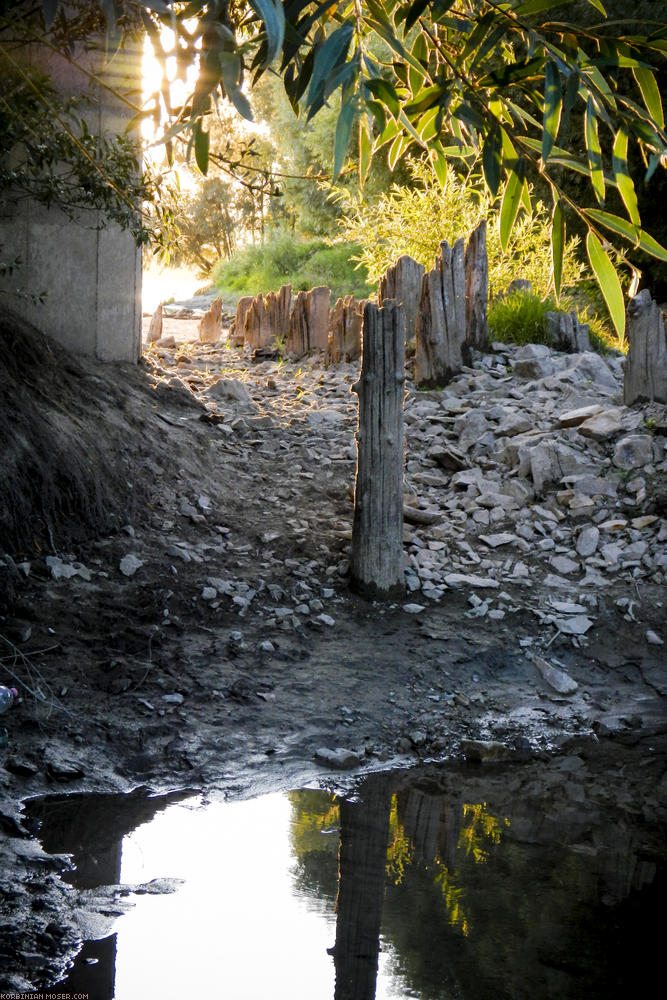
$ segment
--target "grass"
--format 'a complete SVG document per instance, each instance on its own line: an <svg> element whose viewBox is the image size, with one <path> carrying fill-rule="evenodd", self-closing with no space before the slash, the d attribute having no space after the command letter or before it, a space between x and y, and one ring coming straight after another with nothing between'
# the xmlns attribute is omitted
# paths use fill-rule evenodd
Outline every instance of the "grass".
<svg viewBox="0 0 667 1000"><path fill-rule="evenodd" d="M359 253L360 248L354 244L342 242L332 244L322 239L300 239L284 232L273 236L262 246L249 246L227 261L220 261L213 270L212 279L224 299L230 296L254 295L278 290L282 284L291 284L294 291L306 290L319 285L326 285L331 289L333 299L350 294L366 299L375 290L366 283L365 268L358 268L352 258Z"/></svg>
<svg viewBox="0 0 667 1000"><path fill-rule="evenodd" d="M533 293L518 291L505 297L496 299L489 304L488 313L489 332L492 340L522 345L532 343L550 345L545 330L545 314L552 311L571 312L574 308L578 313L580 322L585 322L589 324L591 347L603 355L611 349L624 350L607 322L594 312L588 304L582 306L573 300L562 299L559 308L553 295L542 298Z"/></svg>

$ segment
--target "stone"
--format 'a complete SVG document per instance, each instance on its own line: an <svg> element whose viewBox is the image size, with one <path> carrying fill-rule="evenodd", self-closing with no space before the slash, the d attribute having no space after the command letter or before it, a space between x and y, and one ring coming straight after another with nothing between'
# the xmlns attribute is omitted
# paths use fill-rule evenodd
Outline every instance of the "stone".
<svg viewBox="0 0 667 1000"><path fill-rule="evenodd" d="M622 432L624 428L623 423L623 411L619 408L611 408L600 412L584 421L578 427L578 431L583 435L602 442L616 436Z"/></svg>
<svg viewBox="0 0 667 1000"><path fill-rule="evenodd" d="M199 341L203 343L216 343L222 337L222 299L218 297L213 300L209 309L202 318L199 323L198 332Z"/></svg>
<svg viewBox="0 0 667 1000"><path fill-rule="evenodd" d="M201 596L204 601L211 601L216 599L218 595L216 589L212 587L207 586L202 588Z"/></svg>
<svg viewBox="0 0 667 1000"><path fill-rule="evenodd" d="M466 469L469 465L469 461L464 453L458 449L452 446L445 447L437 446L430 449L427 453L427 457L435 462L441 468L449 471L456 472Z"/></svg>
<svg viewBox="0 0 667 1000"><path fill-rule="evenodd" d="M516 535L506 532L489 535L479 535L480 540L493 549L510 544L517 543L518 539Z"/></svg>
<svg viewBox="0 0 667 1000"><path fill-rule="evenodd" d="M601 356L591 351L569 356L565 359L566 369L569 374L575 374L580 377L582 381L591 382L604 387L615 389L618 384L610 368Z"/></svg>
<svg viewBox="0 0 667 1000"><path fill-rule="evenodd" d="M567 575L575 572L579 570L579 563L565 556L556 555L551 558L550 564L557 573Z"/></svg>
<svg viewBox="0 0 667 1000"><path fill-rule="evenodd" d="M543 658L536 654L532 654L532 658L534 663L543 679L553 690L562 695L570 695L575 693L578 689L578 683L564 671L554 666Z"/></svg>
<svg viewBox="0 0 667 1000"><path fill-rule="evenodd" d="M654 645L662 645L665 643L662 639L655 631L651 630L646 630L646 639L649 644Z"/></svg>
<svg viewBox="0 0 667 1000"><path fill-rule="evenodd" d="M256 408L251 396L243 382L236 379L221 378L206 389L203 393L207 398L224 402L236 402L244 405L242 406Z"/></svg>
<svg viewBox="0 0 667 1000"><path fill-rule="evenodd" d="M129 553L120 560L119 567L120 572L126 577L131 577L144 565L142 560L133 553Z"/></svg>
<svg viewBox="0 0 667 1000"><path fill-rule="evenodd" d="M616 443L612 460L614 465L624 471L629 471L651 463L653 459L653 444L652 437L648 435L635 434L626 436Z"/></svg>
<svg viewBox="0 0 667 1000"><path fill-rule="evenodd" d="M360 766L360 758L354 751L344 748L336 748L332 749L323 747L316 750L314 756L315 761L324 766L339 770L347 770Z"/></svg>
<svg viewBox="0 0 667 1000"><path fill-rule="evenodd" d="M418 614L425 610L425 606L420 605L416 603L410 603L403 605L403 609L406 613L411 614Z"/></svg>
<svg viewBox="0 0 667 1000"><path fill-rule="evenodd" d="M480 763L488 761L503 761L512 759L515 755L514 751L499 741L485 740L463 739L461 742L461 749L467 760Z"/></svg>
<svg viewBox="0 0 667 1000"><path fill-rule="evenodd" d="M559 632L566 634L577 636L584 635L594 624L593 620L585 615L576 615L568 618L558 618L554 619L554 623Z"/></svg>
<svg viewBox="0 0 667 1000"><path fill-rule="evenodd" d="M172 692L174 693L169 693L162 696L162 700L167 704L180 706L184 703L185 699L181 693L177 692Z"/></svg>
<svg viewBox="0 0 667 1000"><path fill-rule="evenodd" d="M447 586L456 589L460 587L467 586L483 589L495 589L499 588L499 582L489 577L484 577L476 575L469 575L458 573L450 573L445 576L444 579Z"/></svg>
<svg viewBox="0 0 667 1000"><path fill-rule="evenodd" d="M47 556L45 560L46 565L49 567L52 579L57 580L70 579L78 574L77 568L72 565L64 563L60 557Z"/></svg>
<svg viewBox="0 0 667 1000"><path fill-rule="evenodd" d="M583 528L577 537L575 545L577 553L584 558L586 558L593 555L597 549L599 542L600 532L596 525L590 525Z"/></svg>
<svg viewBox="0 0 667 1000"><path fill-rule="evenodd" d="M571 410L565 411L558 416L558 427L565 428L577 426L601 412L602 407L599 403L586 406Z"/></svg>
<svg viewBox="0 0 667 1000"><path fill-rule="evenodd" d="M537 444L529 450L528 457L530 474L537 492L542 494L546 486L558 483L566 476L589 470L589 464L586 458L575 450L555 441L544 441Z"/></svg>

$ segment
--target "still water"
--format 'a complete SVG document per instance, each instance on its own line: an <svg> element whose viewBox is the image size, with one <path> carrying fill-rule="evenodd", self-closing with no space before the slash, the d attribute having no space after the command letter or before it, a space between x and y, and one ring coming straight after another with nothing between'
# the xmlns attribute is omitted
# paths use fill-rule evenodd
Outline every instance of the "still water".
<svg viewBox="0 0 667 1000"><path fill-rule="evenodd" d="M78 796L34 802L31 813L47 851L71 852L77 868L67 877L87 891L81 904L113 915L113 897L106 908L95 887L117 883L142 888L127 897L133 905L82 950L68 978L57 985L57 993L88 993L90 1000L210 996L226 1000L403 1000L523 1000L635 996L662 971L662 904L665 888L665 757L659 747L646 746L639 752L600 762L577 755L513 766L433 767L369 776L346 798L315 787L238 802L128 796Z"/></svg>

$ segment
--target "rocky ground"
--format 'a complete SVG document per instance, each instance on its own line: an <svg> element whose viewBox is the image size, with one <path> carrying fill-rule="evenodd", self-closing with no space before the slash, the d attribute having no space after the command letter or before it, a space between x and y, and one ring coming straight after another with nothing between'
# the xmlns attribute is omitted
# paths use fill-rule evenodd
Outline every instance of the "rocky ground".
<svg viewBox="0 0 667 1000"><path fill-rule="evenodd" d="M76 941L73 894L58 879L59 862L46 857L26 829L21 804L26 798L61 791L200 788L244 796L333 774L343 767L361 770L428 758L518 759L589 741L661 731L664 726L667 556L665 406L623 407L621 357L557 354L544 347L496 346L442 390L406 393L405 552L406 600L392 605L370 604L350 594L347 582L355 461L356 365L328 368L318 359L254 363L240 351L176 338L174 347L152 347L112 423L99 424L102 436L141 427L146 451L128 474L151 481L145 510L116 533L81 543L76 550L5 555L19 575L14 604L0 625L0 680L18 685L22 699L3 720L9 732L0 770L1 876L10 928L0 940L8 971L0 987L43 985ZM165 475L165 454L176 471Z"/></svg>

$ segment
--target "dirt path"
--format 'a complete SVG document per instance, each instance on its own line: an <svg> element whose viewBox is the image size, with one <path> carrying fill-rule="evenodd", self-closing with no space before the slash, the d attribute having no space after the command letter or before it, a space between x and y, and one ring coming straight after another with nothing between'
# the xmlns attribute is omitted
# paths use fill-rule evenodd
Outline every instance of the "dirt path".
<svg viewBox="0 0 667 1000"><path fill-rule="evenodd" d="M641 560L607 578L585 610L592 625L568 633L552 603L554 583L536 543L522 546L513 560L475 540L475 533L513 531L517 516L490 525L473 512L457 537L412 524L405 530L414 590L401 605L369 604L349 594L346 576L351 522L355 413L349 389L357 374L352 365L331 372L316 364L252 365L235 351L188 346L152 354L148 366L127 376L121 404L100 423L100 434L139 433L143 450L131 456L130 469L150 483L145 513L113 534L83 543L73 552L14 554L22 576L15 602L1 626L3 680L19 679L24 697L5 720L10 734L0 770L1 878L15 932L2 946L19 949L19 968L2 986L43 983L49 962L56 968L72 934L58 878L22 825L21 802L28 797L70 790L126 790L143 783L157 790L205 787L244 796L338 773L317 761L318 750L344 748L358 768L380 768L390 762L460 756L520 759L611 733L653 732L664 725L664 648L645 639L663 629L665 592L660 571L649 560L645 575L631 575ZM429 497L441 473L419 448L408 446L408 476L413 489ZM419 552L443 553L456 571L495 578L494 588L448 583ZM563 672L574 685L567 694L540 672L539 661ZM100 400L112 371L100 371ZM642 530L658 538L659 517ZM528 564L529 580L514 570L518 561ZM32 897L42 900L37 920L29 905ZM562 603L579 599L575 593L556 593Z"/></svg>

